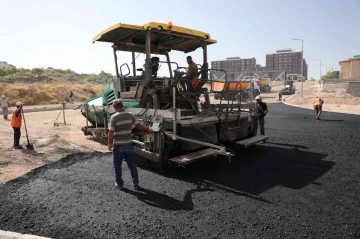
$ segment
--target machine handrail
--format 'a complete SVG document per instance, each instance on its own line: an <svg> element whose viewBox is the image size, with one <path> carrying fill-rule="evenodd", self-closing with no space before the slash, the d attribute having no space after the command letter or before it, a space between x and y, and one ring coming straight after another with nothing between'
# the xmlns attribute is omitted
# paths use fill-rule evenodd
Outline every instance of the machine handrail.
<svg viewBox="0 0 360 239"><path fill-rule="evenodd" d="M213 72L211 71L223 72L224 74L224 82L223 80L215 79L201 79L201 82L206 83L210 83L210 89L209 93L221 93L227 91L229 91L230 83L236 83L235 90L231 90L231 92L240 92L242 87L241 81L235 81L237 80L232 81L228 81L227 78L227 74L225 70L210 68L205 68L207 69L197 67L196 69L200 71L205 71L205 70L211 73ZM221 90L214 90L213 87L213 82L218 82L224 84L224 85ZM190 67L179 67L175 70L178 71L181 69L187 69ZM186 81L190 81L193 79L181 79L179 80ZM240 89L238 89L238 83L240 83Z"/></svg>
<svg viewBox="0 0 360 239"><path fill-rule="evenodd" d="M120 73L121 75L126 77L127 76L130 74L130 69L127 63L122 63L124 64L120 65L119 70L120 68ZM128 73L125 75L122 74L122 68L125 64L126 65L128 69Z"/></svg>
<svg viewBox="0 0 360 239"><path fill-rule="evenodd" d="M160 63L164 63L169 64L167 63L171 64L175 64L178 68L179 67L177 62L173 62L169 61L170 62L166 61L157 61Z"/></svg>
<svg viewBox="0 0 360 239"><path fill-rule="evenodd" d="M225 81L227 81L227 74L225 70L220 69L206 68L207 69L196 67L198 68L194 68L201 71L205 71L205 70L209 72L213 71L222 72L224 73L225 77ZM176 69L176 70L183 69L187 69L190 67L187 67L181 66ZM209 80L208 78L207 80Z"/></svg>

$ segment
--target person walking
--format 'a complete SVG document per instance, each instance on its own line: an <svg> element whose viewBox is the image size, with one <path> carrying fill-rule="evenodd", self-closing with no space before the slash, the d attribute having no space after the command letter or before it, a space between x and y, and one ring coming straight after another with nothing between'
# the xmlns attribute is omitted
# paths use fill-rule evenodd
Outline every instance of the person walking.
<svg viewBox="0 0 360 239"><path fill-rule="evenodd" d="M268 108L266 103L262 102L262 99L260 95L259 95L255 98L256 100L257 107L259 114L259 119L260 133L261 135L265 135L265 131L264 127L265 123L265 117L268 112Z"/></svg>
<svg viewBox="0 0 360 239"><path fill-rule="evenodd" d="M319 96L316 96L313 106L313 107L316 112L316 119L319 120L320 120L320 116L322 112L322 108L324 101L323 99L318 97Z"/></svg>
<svg viewBox="0 0 360 239"><path fill-rule="evenodd" d="M73 94L72 90L70 90L69 99L69 103L71 104L75 104L73 102L73 98L74 94Z"/></svg>
<svg viewBox="0 0 360 239"><path fill-rule="evenodd" d="M19 144L21 133L22 115L22 109L23 105L21 102L17 102L16 105L16 109L13 110L11 124L12 127L14 132L14 142L13 147L16 149L22 149L23 147Z"/></svg>
<svg viewBox="0 0 360 239"><path fill-rule="evenodd" d="M108 135L108 149L113 152L113 161L115 172L115 177L116 181L115 186L122 190L124 182L122 178L122 162L124 157L130 170L131 175L133 184L133 188L136 190L140 190L139 183L138 173L135 161L133 146L132 136L131 136L133 125L138 129L147 133L152 133L151 130L146 128L138 122L134 115L128 112L125 112L125 108L120 98L113 101L113 106L116 112L116 113L111 116L110 121Z"/></svg>
<svg viewBox="0 0 360 239"><path fill-rule="evenodd" d="M2 95L0 102L3 115L3 118L6 120L8 120L8 113L9 105L10 105L8 101L8 98L4 95Z"/></svg>

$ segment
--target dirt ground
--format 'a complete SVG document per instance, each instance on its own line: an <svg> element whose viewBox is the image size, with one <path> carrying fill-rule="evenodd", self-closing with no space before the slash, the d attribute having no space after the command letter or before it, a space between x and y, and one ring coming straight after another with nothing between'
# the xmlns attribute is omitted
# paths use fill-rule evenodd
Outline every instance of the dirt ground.
<svg viewBox="0 0 360 239"><path fill-rule="evenodd" d="M62 124L54 128L54 121L59 115L60 111L33 112L24 114L28 129L30 143L34 145L35 150L33 151L26 149L26 144L25 129L23 124L22 130L21 143L24 149L20 150L16 150L12 148L13 140L13 131L10 125L10 121L0 120L0 147L2 150L0 157L0 184L16 178L36 168L48 163L56 161L70 154L78 152L95 152L93 151L107 152L107 147L94 141L90 137L83 134L80 128L86 124L85 118L81 115L79 110L67 109L65 112L66 125ZM325 111L355 114L360 114L360 98L355 98L340 92L324 92L319 86L318 82L304 82L304 99L300 99L300 94L301 82L295 82L297 94L283 97L284 102L311 109L315 95L322 97L325 101L324 106ZM282 86L280 82L273 85L272 92L266 93L262 93L263 101L267 103L278 103L278 92ZM56 122L63 123L62 114Z"/></svg>
<svg viewBox="0 0 360 239"><path fill-rule="evenodd" d="M319 85L318 81L308 81L303 83L303 99L301 99L301 82L295 82L296 94L288 96L283 96L284 102L289 104L311 109L316 96L320 97L324 100L323 111L351 114L355 114L360 115L360 97L354 97L341 90L328 91ZM262 93L262 95L270 95L275 97L274 100L277 101L278 99L278 93L282 86L283 85L278 85L273 87L271 93Z"/></svg>
<svg viewBox="0 0 360 239"><path fill-rule="evenodd" d="M0 182L1 184L18 177L32 170L45 164L59 160L69 154L80 152L107 151L107 147L91 140L90 136L85 136L80 128L86 124L85 118L81 115L79 110L70 110L65 110L65 115L66 125L60 124L59 127L54 127L54 122L61 111L53 111L25 113L25 118L28 131L30 144L34 144L34 150L30 150L26 149L27 141L26 143L25 129L24 124L22 127L20 144L25 148L20 150L12 148L13 140L13 131L10 125L10 121L5 121L1 115L0 124L0 147L3 151L0 155ZM64 123L61 114L59 118L56 122Z"/></svg>

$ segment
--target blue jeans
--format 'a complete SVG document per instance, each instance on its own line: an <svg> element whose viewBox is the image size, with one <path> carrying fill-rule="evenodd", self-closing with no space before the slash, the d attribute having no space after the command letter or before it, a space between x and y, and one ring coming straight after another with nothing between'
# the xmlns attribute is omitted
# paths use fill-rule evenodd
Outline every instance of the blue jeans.
<svg viewBox="0 0 360 239"><path fill-rule="evenodd" d="M123 179L122 178L122 163L124 157L126 161L131 173L133 184L133 185L137 185L139 184L138 173L135 161L134 153L133 148L133 144L131 143L132 144L120 145L114 145L113 148L113 162L115 171L116 181L118 185L123 185L124 183Z"/></svg>

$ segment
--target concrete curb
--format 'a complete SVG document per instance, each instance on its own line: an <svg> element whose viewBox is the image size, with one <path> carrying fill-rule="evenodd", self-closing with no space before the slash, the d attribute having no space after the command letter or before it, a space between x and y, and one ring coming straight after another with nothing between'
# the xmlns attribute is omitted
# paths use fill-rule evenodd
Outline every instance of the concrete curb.
<svg viewBox="0 0 360 239"><path fill-rule="evenodd" d="M60 105L56 105L52 106L48 106L40 107L34 106L34 108L32 108L29 105L30 108L23 108L24 113L35 112L51 111L60 110L62 109L62 106ZM72 105L67 105L66 104L65 109L75 109L80 105L78 104L74 104ZM9 111L9 115L11 115L14 108L13 106ZM0 115L3 115L2 111L1 110Z"/></svg>
<svg viewBox="0 0 360 239"><path fill-rule="evenodd" d="M315 110L311 107L303 107L298 105L287 103L283 101L281 102L284 104L290 106L304 109L313 110ZM336 111L330 110L325 110L324 108L323 112L335 113L342 114L352 115L356 115L358 114L353 114L349 113Z"/></svg>
<svg viewBox="0 0 360 239"><path fill-rule="evenodd" d="M305 107L293 104L288 103L283 100L282 99L282 103L286 105L299 108L308 109L314 109L311 107Z"/></svg>
<svg viewBox="0 0 360 239"><path fill-rule="evenodd" d="M0 239L52 239L52 238L37 236L36 235L24 234L8 231L6 231L0 230Z"/></svg>

